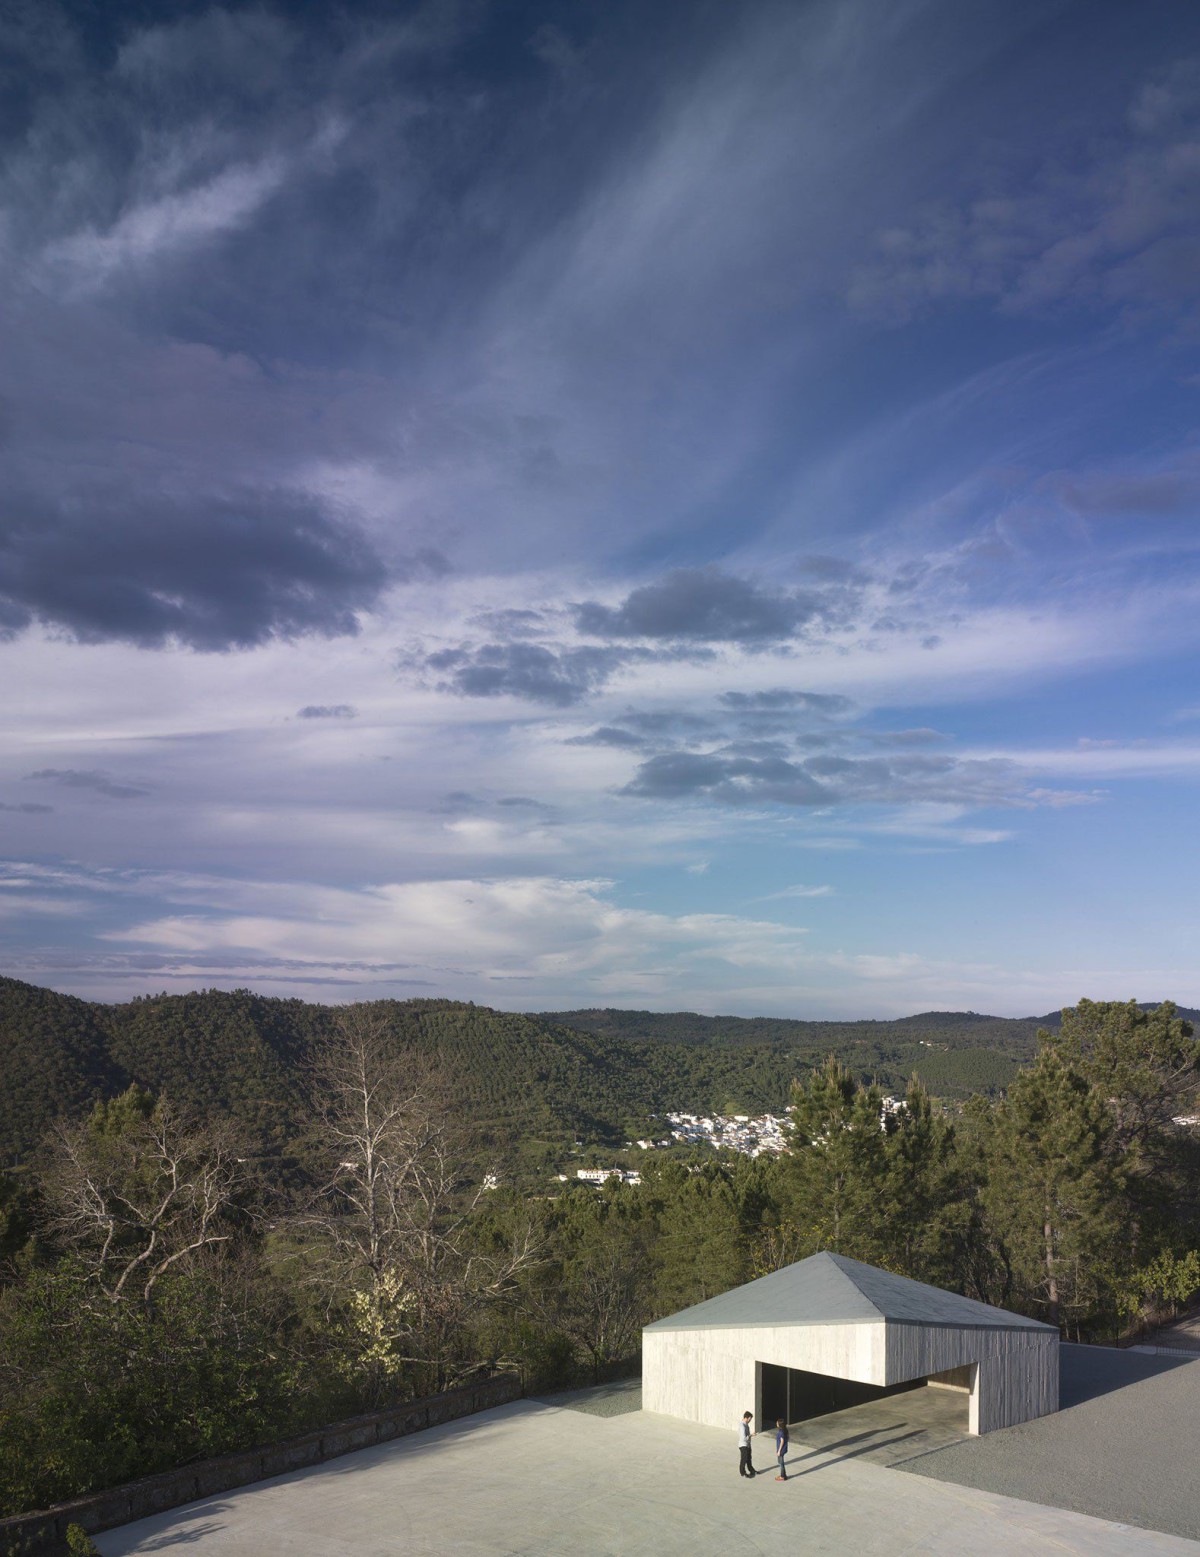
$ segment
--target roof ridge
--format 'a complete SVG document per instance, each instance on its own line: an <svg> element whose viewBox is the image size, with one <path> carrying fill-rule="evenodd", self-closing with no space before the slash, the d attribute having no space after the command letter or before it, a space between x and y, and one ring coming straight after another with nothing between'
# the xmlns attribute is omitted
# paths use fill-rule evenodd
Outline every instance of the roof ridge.
<svg viewBox="0 0 1200 1557"><path fill-rule="evenodd" d="M916 1324L952 1328L1051 1329L1040 1322L973 1298L826 1249L657 1321L647 1328L706 1328L711 1326L881 1323Z"/></svg>
<svg viewBox="0 0 1200 1557"><path fill-rule="evenodd" d="M856 1278L854 1272L847 1269L843 1262L847 1262L851 1265L861 1265L865 1263L831 1250L818 1250L817 1254L826 1258L850 1284L869 1306L881 1319L886 1317L884 1312Z"/></svg>

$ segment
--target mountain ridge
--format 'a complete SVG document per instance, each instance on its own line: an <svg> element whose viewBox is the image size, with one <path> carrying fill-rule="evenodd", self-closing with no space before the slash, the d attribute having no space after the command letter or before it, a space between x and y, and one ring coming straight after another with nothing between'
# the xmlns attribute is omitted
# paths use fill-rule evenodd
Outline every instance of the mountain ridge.
<svg viewBox="0 0 1200 1557"><path fill-rule="evenodd" d="M916 1073L931 1090L949 1098L1002 1091L1035 1049L1038 1026L1056 1025L1059 1018L998 1018L975 1012L926 1012L903 1018L844 1022L595 1008L563 1012L513 1013L444 998L365 1002L393 1031L397 1044L427 1053L449 1067L460 1080L464 1109L491 1141L519 1143L527 1158L551 1162L575 1139L612 1147L655 1128L650 1121L672 1109L693 1112L754 1113L783 1110L793 1081L834 1053L859 1076L896 1092ZM149 995L118 1003L92 1002L0 975L0 1163L20 1161L37 1148L54 1118L75 1117L133 1083L167 1093L204 1114L231 1117L268 1153L290 1154L303 1136L305 1072L313 1045L332 1029L338 1008L241 990Z"/></svg>

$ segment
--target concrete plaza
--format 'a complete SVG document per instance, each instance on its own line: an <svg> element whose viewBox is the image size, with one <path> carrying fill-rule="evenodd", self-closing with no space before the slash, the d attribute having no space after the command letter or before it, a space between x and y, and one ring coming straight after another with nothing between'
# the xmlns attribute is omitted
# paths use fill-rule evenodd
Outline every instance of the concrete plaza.
<svg viewBox="0 0 1200 1557"><path fill-rule="evenodd" d="M636 1411L604 1416L556 1402L522 1401L312 1468L218 1496L97 1536L104 1557L183 1550L196 1557L382 1557L394 1554L525 1554L529 1557L652 1557L746 1557L783 1551L844 1557L1045 1557L1200 1557L1200 1543L909 1473L865 1458L869 1442L850 1434L817 1447L795 1444L786 1485L775 1482L770 1438L756 1440L755 1460L762 1473L752 1482L738 1479L735 1434Z"/></svg>

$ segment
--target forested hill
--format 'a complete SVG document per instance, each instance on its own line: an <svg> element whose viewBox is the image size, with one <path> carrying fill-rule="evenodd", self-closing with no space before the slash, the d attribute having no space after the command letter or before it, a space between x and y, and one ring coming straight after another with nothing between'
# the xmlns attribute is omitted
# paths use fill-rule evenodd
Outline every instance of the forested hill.
<svg viewBox="0 0 1200 1557"><path fill-rule="evenodd" d="M0 1164L26 1152L40 1141L50 1120L59 1114L78 1116L99 1097L115 1094L128 1085L128 1078L113 1057L106 1008L9 979L0 979Z"/></svg>
<svg viewBox="0 0 1200 1557"><path fill-rule="evenodd" d="M900 1020L839 1023L604 1010L524 1015L444 1000L374 1003L402 1043L440 1058L459 1076L465 1109L495 1138L520 1138L527 1155L554 1157L569 1138L615 1143L650 1129L649 1116L669 1110L755 1112L784 1107L791 1083L834 1052L861 1077L898 1090L915 1070L934 1092L953 1097L1002 1089L1034 1050L1037 1021L1011 1021L968 1013L929 1013ZM55 1116L74 1116L135 1082L211 1114L238 1119L266 1151L287 1152L300 1132L304 1070L312 1046L336 1018L335 1008L237 991L154 996L103 1006L0 977L0 1163L15 1161L36 1147Z"/></svg>
<svg viewBox="0 0 1200 1557"><path fill-rule="evenodd" d="M1058 1024L1061 1017L1010 1019L965 1012L929 1012L892 1020L820 1021L765 1017L705 1016L692 1012L658 1012L612 1009L585 1009L539 1013L543 1021L612 1037L698 1044L774 1044L807 1050L815 1047L826 1053L857 1045L885 1047L925 1040L959 1048L983 1046L1020 1056L1032 1055L1039 1025Z"/></svg>
<svg viewBox="0 0 1200 1557"><path fill-rule="evenodd" d="M202 1111L239 1120L266 1150L286 1151L300 1132L301 1099L307 1055L337 1017L330 1007L236 991L152 996L113 1006L90 1003L8 979L0 979L0 1162L11 1162L34 1149L55 1117L76 1115L134 1082ZM552 1156L566 1139L623 1140L648 1128L648 1115L671 1109L746 1111L782 1107L797 1069L793 1058L768 1045L698 1053L686 1044L644 1045L558 1026L539 1018L450 1001L375 1002L373 1007L404 1044L444 1061L460 1081L465 1110L494 1137L520 1137L528 1150L540 1141Z"/></svg>
<svg viewBox="0 0 1200 1557"><path fill-rule="evenodd" d="M1200 1024L1200 1009L1176 1006L1176 1015L1195 1025ZM1062 1016L1061 1011L1055 1011L1039 1019L1037 1024L1051 1029L1057 1029L1061 1026ZM1140 1009L1149 1012L1156 1008L1159 1002L1137 1002Z"/></svg>

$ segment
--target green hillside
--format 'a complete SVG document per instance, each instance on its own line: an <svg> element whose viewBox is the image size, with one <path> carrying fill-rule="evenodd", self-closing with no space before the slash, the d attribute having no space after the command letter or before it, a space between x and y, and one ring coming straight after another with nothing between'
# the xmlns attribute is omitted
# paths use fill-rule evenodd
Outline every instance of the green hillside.
<svg viewBox="0 0 1200 1557"><path fill-rule="evenodd" d="M140 998L123 1005L96 1008L107 1029L112 1056L123 1072L151 1091L164 1092L203 1111L225 1113L243 1122L267 1148L282 1144L293 1132L301 1094L301 1066L323 1009L297 1000L286 1001L259 997L248 991L214 991Z"/></svg>
<svg viewBox="0 0 1200 1557"><path fill-rule="evenodd" d="M887 1090L902 1091L910 1077L917 1073L934 1093L960 1099L975 1091L993 1094L1006 1088L1019 1065L1033 1058L1039 1022L1032 1019L1005 1019L969 1012L929 1012L894 1020L835 1022L771 1018L709 1017L687 1012L664 1013L596 1009L542 1014L542 1018L608 1039L639 1045L650 1053L687 1046L697 1057L719 1054L750 1063L751 1055L763 1073L772 1069L771 1056L793 1074L804 1074L833 1053L863 1080L876 1080Z"/></svg>
<svg viewBox="0 0 1200 1557"><path fill-rule="evenodd" d="M99 1098L121 1091L130 1081L112 1052L104 1008L74 998L9 979L0 979L0 1165L25 1154L40 1141L54 1118L81 1114Z"/></svg>
<svg viewBox="0 0 1200 1557"><path fill-rule="evenodd" d="M1019 1059L1033 1056L1039 1019L1005 1019L969 1012L928 1012L900 1019L839 1022L760 1017L706 1016L690 1012L665 1013L611 1009L587 1009L540 1014L543 1020L614 1038L696 1045L770 1045L806 1053L847 1055L854 1051L888 1053L923 1040L952 1047L993 1048Z"/></svg>
<svg viewBox="0 0 1200 1557"><path fill-rule="evenodd" d="M375 1002L400 1043L437 1057L456 1073L466 1113L495 1141L520 1141L528 1154L552 1157L574 1138L612 1145L650 1128L650 1117L674 1109L699 1112L779 1112L787 1103L791 1082L834 1054L860 1078L899 1092L916 1072L933 1092L952 1098L1002 1090L1034 1051L1037 1023L962 1012L929 1012L894 1021L829 1022L613 1010L520 1014L445 999ZM236 991L149 996L112 1006L92 1003L0 978L0 1163L17 1161L35 1147L56 1115L76 1115L135 1081L211 1115L227 1115L244 1125L262 1152L281 1154L295 1150L301 1133L305 1067L313 1044L336 1018L336 1008Z"/></svg>
<svg viewBox="0 0 1200 1557"><path fill-rule="evenodd" d="M159 995L110 1006L84 1002L9 980L0 980L0 1161L14 1161L37 1144L56 1115L82 1113L97 1098L118 1092L133 1081L209 1115L226 1115L242 1123L268 1153L290 1150L300 1133L305 1066L313 1044L337 1017L330 1007L263 997L246 991ZM464 1109L494 1139L542 1140L556 1148L574 1137L615 1143L667 1108L751 1110L783 1107L796 1066L792 1058L770 1046L699 1053L683 1044L646 1045L559 1026L539 1018L445 1000L379 1001L373 1007L391 1026L399 1043L438 1058L452 1070L462 1090Z"/></svg>

